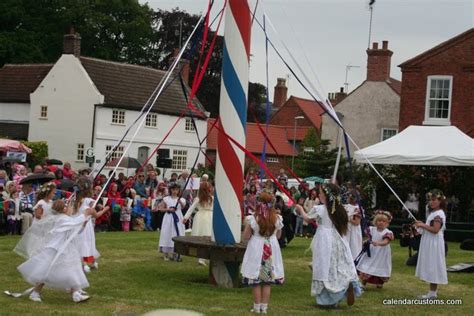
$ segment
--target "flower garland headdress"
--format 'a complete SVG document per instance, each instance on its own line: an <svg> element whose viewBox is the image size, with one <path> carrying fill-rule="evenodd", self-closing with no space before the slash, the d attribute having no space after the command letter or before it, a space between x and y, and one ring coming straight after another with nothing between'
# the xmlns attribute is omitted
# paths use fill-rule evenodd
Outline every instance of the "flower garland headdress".
<svg viewBox="0 0 474 316"><path fill-rule="evenodd" d="M374 219L375 217L375 216L379 215L383 215L387 217L389 223L390 223L393 217L392 216L390 212L383 210L376 210L374 214Z"/></svg>
<svg viewBox="0 0 474 316"><path fill-rule="evenodd" d="M437 189L434 189L427 193L427 195L430 200L433 196L434 197L441 200L445 200L446 198L446 197L441 190Z"/></svg>
<svg viewBox="0 0 474 316"><path fill-rule="evenodd" d="M325 183L323 185L322 183L322 188L326 196L329 203L330 204L332 204L331 214L334 214L336 210L336 200L340 205L341 201L341 197L340 194L334 194L329 186Z"/></svg>

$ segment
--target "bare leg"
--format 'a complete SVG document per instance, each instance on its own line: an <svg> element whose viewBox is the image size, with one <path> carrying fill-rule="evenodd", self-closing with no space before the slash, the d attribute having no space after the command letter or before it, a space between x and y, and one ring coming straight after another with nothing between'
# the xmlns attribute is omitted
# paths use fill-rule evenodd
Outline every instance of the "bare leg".
<svg viewBox="0 0 474 316"><path fill-rule="evenodd" d="M253 287L252 291L254 300L254 303L259 304L261 303L262 299L262 288L259 284L258 286Z"/></svg>
<svg viewBox="0 0 474 316"><path fill-rule="evenodd" d="M44 286L44 283L39 283L34 287L34 291L38 293L40 293L40 292Z"/></svg>
<svg viewBox="0 0 474 316"><path fill-rule="evenodd" d="M262 286L261 297L261 302L265 304L268 304L269 302L271 291L271 286L269 285L264 285Z"/></svg>

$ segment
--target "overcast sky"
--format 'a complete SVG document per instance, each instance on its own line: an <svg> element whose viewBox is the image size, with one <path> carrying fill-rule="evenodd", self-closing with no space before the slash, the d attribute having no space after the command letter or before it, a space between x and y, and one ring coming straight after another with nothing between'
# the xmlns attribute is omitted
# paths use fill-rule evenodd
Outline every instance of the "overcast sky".
<svg viewBox="0 0 474 316"><path fill-rule="evenodd" d="M357 87L366 77L366 71L369 17L368 0L259 0L256 16L261 21L264 10L277 30L279 38L291 49L293 54L315 85L312 68L322 85L321 93L334 92L344 85L347 64L361 67L350 69L348 77L349 91ZM391 67L391 77L401 80L399 64L465 31L474 26L474 0L377 0L374 7L371 42L389 41L389 47L393 52ZM265 84L265 38L261 29L255 23L252 30L250 81ZM199 14L205 10L208 0L140 0L141 4L147 2L150 7L168 10L177 7L190 13ZM270 99L273 99L273 89L277 77L286 77L290 73L270 48L269 57L269 75ZM292 76L289 76L289 95L309 97ZM271 31L268 36L274 43L278 43L277 48L283 51L276 35ZM218 12L223 4L223 0L215 0L214 13ZM257 0L249 0L252 11ZM287 54L284 58L291 62ZM309 67L306 59L310 61Z"/></svg>

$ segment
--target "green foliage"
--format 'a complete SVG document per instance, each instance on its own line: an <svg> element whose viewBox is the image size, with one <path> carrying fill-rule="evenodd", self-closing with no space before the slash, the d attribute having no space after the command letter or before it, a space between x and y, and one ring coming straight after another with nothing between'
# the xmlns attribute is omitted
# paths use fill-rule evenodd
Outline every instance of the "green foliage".
<svg viewBox="0 0 474 316"><path fill-rule="evenodd" d="M23 141L21 142L32 150L32 153L27 155L27 161L28 165L32 168L36 165L40 164L40 165L44 164L45 160L48 156L48 146L47 142L43 141L33 142Z"/></svg>
<svg viewBox="0 0 474 316"><path fill-rule="evenodd" d="M332 177L337 156L337 149L329 149L330 140L322 140L314 128L311 128L301 143L299 152L297 157L295 157L295 170L298 175L302 177L317 176L323 178L328 178ZM340 166L344 165L343 159L341 159Z"/></svg>
<svg viewBox="0 0 474 316"><path fill-rule="evenodd" d="M195 172L199 177L202 177L202 175L207 174L209 177L209 179L214 179L215 177L215 167L213 166L205 166L202 164L198 164L197 169Z"/></svg>

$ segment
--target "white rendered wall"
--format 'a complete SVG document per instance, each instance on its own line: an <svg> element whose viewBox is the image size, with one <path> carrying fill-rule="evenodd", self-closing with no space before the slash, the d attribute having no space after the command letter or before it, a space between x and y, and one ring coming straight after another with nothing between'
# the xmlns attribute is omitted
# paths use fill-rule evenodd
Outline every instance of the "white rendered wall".
<svg viewBox="0 0 474 316"><path fill-rule="evenodd" d="M70 162L74 168L81 168L86 166L85 162L76 161L78 143L84 144L86 148L90 146L92 141L93 120L94 104L103 103L104 98L96 88L77 57L73 55L62 55L38 87L30 96L31 102L29 136L29 141L47 141L49 148L49 157L60 159L64 162ZM48 115L47 119L40 118L40 106L48 106Z"/></svg>
<svg viewBox="0 0 474 316"><path fill-rule="evenodd" d="M97 163L102 163L106 153L106 145L115 145L118 139L122 137L128 127L139 115L138 111L125 110L125 125L112 124L112 108L96 106L96 126L94 144L95 159ZM161 114L157 114L157 127L147 127L143 124L128 152L124 155L138 159L138 153L139 147L144 146L149 147L149 154L153 151L163 139L178 118L177 116ZM185 131L185 118L182 118L163 144L161 145L160 149L170 149L170 159L173 155L173 149L187 150L186 168L190 170L199 152L199 144L195 132L191 132ZM195 120L201 140L204 138L207 132L207 122L203 120ZM125 140L129 141L135 133L136 127L132 129ZM205 158L201 152L197 163L205 164ZM156 155L153 155L149 162L156 165ZM166 176L169 177L171 172L178 172L183 170L172 170L167 170ZM123 146L125 150L129 143L124 141ZM203 146L204 152L206 142L204 142Z"/></svg>

